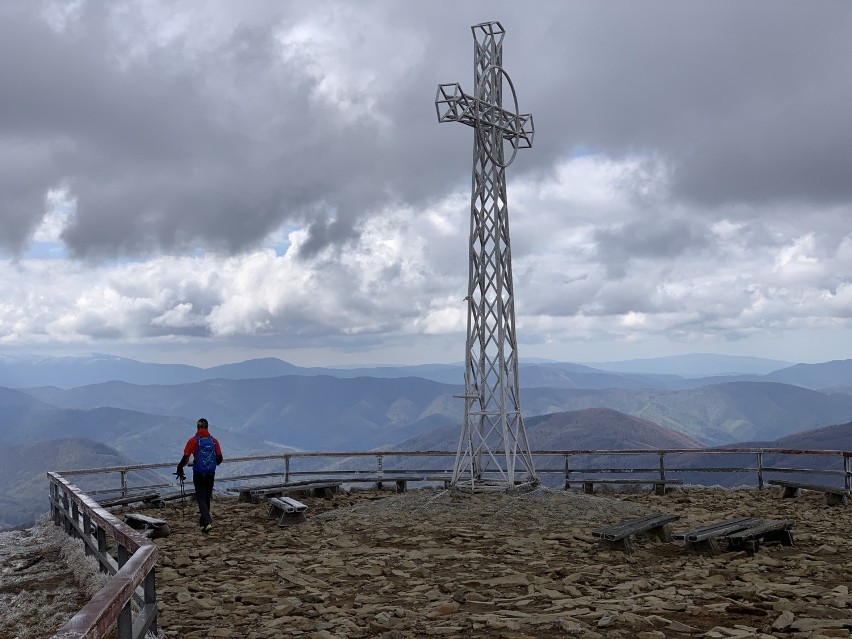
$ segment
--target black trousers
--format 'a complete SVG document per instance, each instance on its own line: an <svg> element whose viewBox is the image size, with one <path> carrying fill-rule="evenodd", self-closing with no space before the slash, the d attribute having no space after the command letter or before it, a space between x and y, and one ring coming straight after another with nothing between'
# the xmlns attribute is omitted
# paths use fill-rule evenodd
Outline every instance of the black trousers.
<svg viewBox="0 0 852 639"><path fill-rule="evenodd" d="M193 473L193 482L200 515L199 520L199 525L204 526L212 521L210 513L210 506L212 497L215 475L213 474L205 474Z"/></svg>

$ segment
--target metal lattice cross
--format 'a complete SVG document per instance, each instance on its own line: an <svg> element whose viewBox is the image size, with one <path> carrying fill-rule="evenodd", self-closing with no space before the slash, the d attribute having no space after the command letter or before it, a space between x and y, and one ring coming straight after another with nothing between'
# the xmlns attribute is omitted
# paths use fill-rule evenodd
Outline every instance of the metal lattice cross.
<svg viewBox="0 0 852 639"><path fill-rule="evenodd" d="M459 122L475 129L471 206L470 249L465 380L465 412L452 479L453 485L474 490L514 487L537 482L520 408L517 349L505 169L515 159L518 149L531 147L534 133L532 115L519 113L517 96L510 78L502 67L502 42L505 32L498 21L472 26L475 48L475 91L473 95L465 94L458 83L439 85L435 102L439 122ZM503 109L503 82L508 83L514 105L514 111ZM523 480L516 479L516 463L527 471ZM511 156L506 161L505 144L511 147Z"/></svg>

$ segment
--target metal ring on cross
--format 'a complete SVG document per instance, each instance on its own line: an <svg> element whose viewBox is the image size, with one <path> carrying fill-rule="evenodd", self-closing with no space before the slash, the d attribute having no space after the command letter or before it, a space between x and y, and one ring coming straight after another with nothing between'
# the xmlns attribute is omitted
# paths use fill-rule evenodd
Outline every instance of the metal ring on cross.
<svg viewBox="0 0 852 639"><path fill-rule="evenodd" d="M496 65L492 65L485 71L480 79L479 85L477 85L475 94L477 107L476 127L475 128L479 143L492 163L502 168L508 167L514 160L518 152L517 135L510 141L513 148L512 154L510 158L507 162L500 162L493 156L489 150L489 146L483 143L483 135L484 131L482 113L483 101L480 96L482 95L482 85L489 77L489 75L496 72L500 76L501 80L505 78L511 91L514 104L514 117L516 129L518 127L519 119L519 105L517 95L512 80L506 71L500 66ZM492 121L487 128L491 130L495 129L495 125ZM498 107L502 111L502 104ZM501 133L501 140L504 138Z"/></svg>

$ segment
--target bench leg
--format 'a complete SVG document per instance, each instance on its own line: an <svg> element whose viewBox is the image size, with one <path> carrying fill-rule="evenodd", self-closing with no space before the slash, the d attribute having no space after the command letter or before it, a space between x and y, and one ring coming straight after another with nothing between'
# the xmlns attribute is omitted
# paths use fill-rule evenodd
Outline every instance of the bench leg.
<svg viewBox="0 0 852 639"><path fill-rule="evenodd" d="M663 483L655 483L654 486L654 491L656 495L661 496L665 495L665 484Z"/></svg>
<svg viewBox="0 0 852 639"><path fill-rule="evenodd" d="M763 542L771 542L778 543L785 546L794 546L792 534L790 530L784 529L771 531L763 535Z"/></svg>
<svg viewBox="0 0 852 639"><path fill-rule="evenodd" d="M847 498L846 494L828 493L828 492L824 494L825 500L826 505L832 506L839 505L847 505Z"/></svg>
<svg viewBox="0 0 852 639"><path fill-rule="evenodd" d="M586 494L593 494L593 482L583 482L583 492Z"/></svg>
<svg viewBox="0 0 852 639"><path fill-rule="evenodd" d="M634 548L630 537L625 537L618 540L608 540L600 539L600 545L606 549L621 550L629 555L633 553Z"/></svg>
<svg viewBox="0 0 852 639"><path fill-rule="evenodd" d="M715 538L709 538L705 540L694 542L687 541L684 548L690 553L699 554L718 555L722 553L721 547Z"/></svg>
<svg viewBox="0 0 852 639"><path fill-rule="evenodd" d="M291 513L283 512L277 526L282 527L286 527L290 526L306 521L306 515L302 512L297 512Z"/></svg>
<svg viewBox="0 0 852 639"><path fill-rule="evenodd" d="M656 536L660 541L665 543L669 543L673 541L673 535L671 531L671 527L667 524L647 530L645 534L649 536Z"/></svg>
<svg viewBox="0 0 852 639"><path fill-rule="evenodd" d="M405 493L407 488L407 484L406 480L397 480L396 483L396 487L397 493Z"/></svg>

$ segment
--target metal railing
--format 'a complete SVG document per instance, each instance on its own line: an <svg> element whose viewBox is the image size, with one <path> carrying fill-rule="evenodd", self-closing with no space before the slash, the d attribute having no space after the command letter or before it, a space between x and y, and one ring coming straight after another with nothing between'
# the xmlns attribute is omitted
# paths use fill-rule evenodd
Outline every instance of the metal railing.
<svg viewBox="0 0 852 639"><path fill-rule="evenodd" d="M764 487L767 475L780 474L819 475L833 478L848 491L852 491L852 451L757 448L706 448L702 449L558 450L536 450L531 453L536 460L536 473L541 476L562 476L566 483L579 481L583 478L604 475L651 475L664 481L670 474L739 473L753 476L758 489ZM286 483L302 478L357 479L380 479L384 476L428 475L432 477L451 474L456 453L452 451L357 451L353 452L293 452L225 459L226 467L264 462L281 462L283 467L265 472L253 472L241 474L228 474L224 468L217 473L217 484L247 482L278 477ZM158 463L63 471L64 476L102 475L106 473L118 473L119 481L115 487L92 490L89 494L110 493L125 497L134 493L173 485L160 483L130 485L128 478L130 473L174 467L174 463ZM446 466L431 464L422 468L393 467L388 460L403 458L446 458ZM806 457L812 457L835 464L833 468L797 467L777 464ZM696 466L687 460L704 456L733 459L737 464L725 466ZM302 468L294 468L296 460L331 460L338 464L334 467L307 464ZM654 466L630 464L631 458L654 459ZM587 465L601 462L611 464L607 467ZM615 459L624 459L624 464L614 465ZM340 459L349 462L345 468L340 465ZM364 463L371 458L374 463Z"/></svg>
<svg viewBox="0 0 852 639"><path fill-rule="evenodd" d="M157 546L119 520L58 473L49 472L51 515L55 525L64 527L65 533L83 541L86 554L97 558L102 571L112 575L105 586L79 611L53 635L53 639L103 638L112 627L116 626L118 639L142 639L149 631L157 635L157 614L155 580L155 567L158 557ZM115 541L116 557L109 554L108 539ZM133 601L138 606L139 611L133 619Z"/></svg>
<svg viewBox="0 0 852 639"><path fill-rule="evenodd" d="M157 469L173 468L174 463L158 463L66 471L49 473L51 509L55 525L64 525L66 533L80 537L85 542L87 553L96 555L104 570L113 575L108 584L55 635L54 639L100 638L111 625L117 623L119 639L141 639L149 629L156 634L157 619L154 568L158 556L156 545L115 518L88 495L67 481L64 476L88 477L114 473L118 474L118 486L88 491L125 497L174 484L161 482L134 485L129 482L130 473L149 473ZM566 489L570 483L601 476L635 477L641 475L650 481L666 480L671 474L742 473L755 477L757 488L764 488L768 474L818 475L832 478L848 492L852 492L852 451L755 448L714 448L710 449L551 450L532 451L538 476L564 480ZM410 477L411 480L448 481L451 477L455 451L358 451L354 452L295 452L225 459L226 466L217 473L217 484L249 485L260 480L275 479L287 483L306 479L334 479L342 482L373 481ZM229 474L225 468L262 463L284 464L272 471ZM808 457L818 459L834 468L797 467L777 464ZM736 463L726 466L689 464L688 460L697 456L713 459L732 457ZM392 467L389 459L423 458L422 468ZM117 560L107 552L106 535L114 539L118 548ZM131 622L131 601L136 601L140 609L136 619ZM630 463L634 457L653 458L653 466L646 461L639 465ZM331 460L337 465L323 468L316 461ZM305 460L303 469L294 468L294 460ZM448 460L443 467L440 458Z"/></svg>

